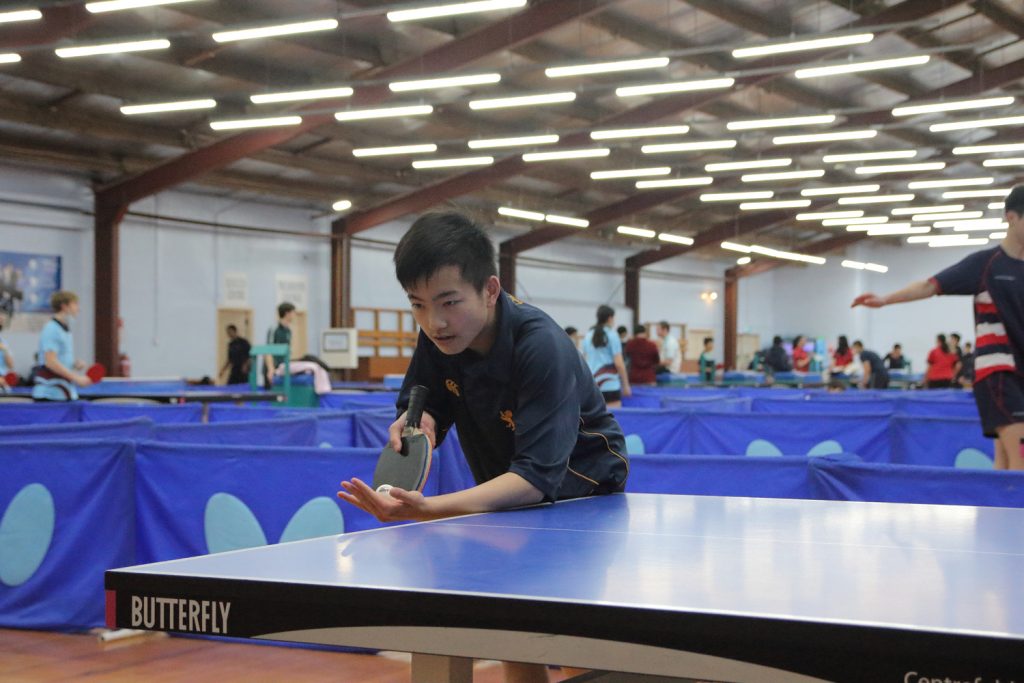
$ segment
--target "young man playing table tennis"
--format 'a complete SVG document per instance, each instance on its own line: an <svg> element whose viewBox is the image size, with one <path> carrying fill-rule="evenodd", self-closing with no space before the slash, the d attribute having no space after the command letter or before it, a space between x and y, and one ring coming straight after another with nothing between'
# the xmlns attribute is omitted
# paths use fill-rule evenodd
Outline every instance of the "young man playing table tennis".
<svg viewBox="0 0 1024 683"><path fill-rule="evenodd" d="M408 296L421 333L397 403L401 415L390 427L391 446L399 450L411 388L423 384L429 391L421 426L433 444L441 442L453 424L457 425L460 443L477 485L466 490L431 497L394 487L383 495L358 479L343 482L338 496L384 521L427 520L623 490L629 469L622 430L609 412L585 362L563 329L545 313L502 291L496 272L494 247L483 230L462 214L448 212L427 214L418 219L401 240L394 254L397 277ZM543 666L507 667L507 680L547 680Z"/></svg>
<svg viewBox="0 0 1024 683"><path fill-rule="evenodd" d="M84 363L75 360L73 341L70 326L79 312L79 299L75 293L64 290L58 290L51 295L51 307L54 313L52 319L46 323L40 335L38 354L40 364L36 371L32 396L35 401L61 401L74 400L78 398L77 388L91 386L92 380L80 371L84 369Z"/></svg>

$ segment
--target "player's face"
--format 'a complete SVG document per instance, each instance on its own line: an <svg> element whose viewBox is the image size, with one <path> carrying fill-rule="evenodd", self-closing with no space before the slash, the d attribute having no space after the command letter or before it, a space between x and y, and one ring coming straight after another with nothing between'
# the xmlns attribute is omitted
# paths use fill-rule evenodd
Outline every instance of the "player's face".
<svg viewBox="0 0 1024 683"><path fill-rule="evenodd" d="M497 277L492 276L481 291L477 291L473 285L462 278L459 267L446 265L425 281L421 281L407 291L414 319L431 341L446 355L455 355L469 348L485 355L493 343L495 327L495 307L500 288Z"/></svg>
<svg viewBox="0 0 1024 683"><path fill-rule="evenodd" d="M1006 213L1006 219L1008 226L1008 231L1014 234L1019 242L1024 242L1024 217L1013 210Z"/></svg>

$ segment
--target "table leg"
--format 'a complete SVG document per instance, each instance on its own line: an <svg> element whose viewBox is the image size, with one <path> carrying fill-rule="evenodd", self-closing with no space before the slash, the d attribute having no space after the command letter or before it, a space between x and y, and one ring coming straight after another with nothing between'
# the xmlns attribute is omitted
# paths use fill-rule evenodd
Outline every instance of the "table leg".
<svg viewBox="0 0 1024 683"><path fill-rule="evenodd" d="M473 660L467 658L412 653L411 683L472 683L473 673Z"/></svg>

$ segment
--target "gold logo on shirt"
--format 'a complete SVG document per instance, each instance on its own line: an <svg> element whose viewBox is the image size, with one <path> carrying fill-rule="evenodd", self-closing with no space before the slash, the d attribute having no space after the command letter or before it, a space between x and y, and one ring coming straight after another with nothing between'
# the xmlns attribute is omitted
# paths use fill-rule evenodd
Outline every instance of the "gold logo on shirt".
<svg viewBox="0 0 1024 683"><path fill-rule="evenodd" d="M510 294L506 295L513 303L518 305L522 305L524 302L515 296Z"/></svg>
<svg viewBox="0 0 1024 683"><path fill-rule="evenodd" d="M460 389L458 385L455 381L451 379L447 379L445 382L446 389L458 397L461 397Z"/></svg>
<svg viewBox="0 0 1024 683"><path fill-rule="evenodd" d="M511 410L507 410L499 412L499 417L506 425L510 430L515 431L516 427L515 423L513 419L513 414Z"/></svg>

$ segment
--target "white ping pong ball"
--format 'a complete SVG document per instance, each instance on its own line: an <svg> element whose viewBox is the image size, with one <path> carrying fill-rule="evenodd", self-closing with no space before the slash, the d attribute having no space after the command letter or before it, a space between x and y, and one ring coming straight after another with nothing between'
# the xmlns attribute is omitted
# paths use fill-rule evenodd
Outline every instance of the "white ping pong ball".
<svg viewBox="0 0 1024 683"><path fill-rule="evenodd" d="M377 493L385 495L389 495L390 489L391 491L392 486L387 484L381 484L376 490Z"/></svg>

